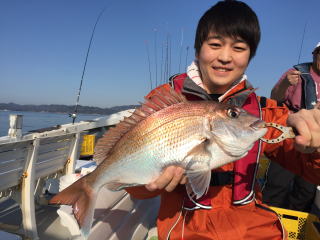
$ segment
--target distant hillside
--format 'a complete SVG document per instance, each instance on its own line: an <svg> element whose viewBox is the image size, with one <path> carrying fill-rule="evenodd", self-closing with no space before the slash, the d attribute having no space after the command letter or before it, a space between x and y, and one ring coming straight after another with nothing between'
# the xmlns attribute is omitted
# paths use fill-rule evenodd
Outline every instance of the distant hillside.
<svg viewBox="0 0 320 240"><path fill-rule="evenodd" d="M75 106L73 105L67 106L69 105L57 105L53 104L49 105L23 105L12 103L0 103L0 110L22 111L42 112L42 111L46 112L65 113L73 113ZM96 114L107 115L124 110L129 109L135 108L139 105L129 105L117 106L109 108L101 108L97 107L83 106L79 105L78 108L78 113L87 114Z"/></svg>

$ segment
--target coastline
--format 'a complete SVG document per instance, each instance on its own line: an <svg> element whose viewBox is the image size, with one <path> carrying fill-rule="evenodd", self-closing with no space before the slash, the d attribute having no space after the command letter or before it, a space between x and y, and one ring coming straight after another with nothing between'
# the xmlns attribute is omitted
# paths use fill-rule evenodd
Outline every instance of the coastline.
<svg viewBox="0 0 320 240"><path fill-rule="evenodd" d="M60 105L56 104L42 105L24 105L12 103L0 103L0 111L4 111L29 112L35 112L58 113L67 114L75 112L74 111L75 107L74 105ZM128 105L116 106L107 108L103 108L90 106L85 106L79 105L77 111L78 114L93 114L108 115L121 111L128 109L132 109L137 107L140 105Z"/></svg>

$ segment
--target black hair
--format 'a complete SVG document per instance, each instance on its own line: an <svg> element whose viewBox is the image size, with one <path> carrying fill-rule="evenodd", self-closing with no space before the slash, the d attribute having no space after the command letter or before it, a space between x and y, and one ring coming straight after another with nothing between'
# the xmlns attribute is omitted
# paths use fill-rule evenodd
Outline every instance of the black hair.
<svg viewBox="0 0 320 240"><path fill-rule="evenodd" d="M223 36L232 37L240 37L249 45L250 49L250 59L255 55L260 39L260 28L258 19L254 11L246 4L240 1L219 1L219 2L206 11L199 21L197 27L195 40L194 47L197 55L199 53L203 42L207 40L209 34L214 32Z"/></svg>

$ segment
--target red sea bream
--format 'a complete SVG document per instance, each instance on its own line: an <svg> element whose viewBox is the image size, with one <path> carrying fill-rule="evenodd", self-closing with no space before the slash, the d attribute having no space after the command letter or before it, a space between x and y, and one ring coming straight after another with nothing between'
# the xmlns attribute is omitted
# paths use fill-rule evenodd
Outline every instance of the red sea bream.
<svg viewBox="0 0 320 240"><path fill-rule="evenodd" d="M74 214L80 226L84 238L89 235L92 222L95 203L98 192L104 186L112 190L120 190L127 187L147 184L158 177L166 166L174 165L183 167L188 180L186 187L188 194L199 199L208 189L211 175L211 170L244 157L256 141L266 133L267 129L262 126L264 122L240 108L225 104L208 101L191 102L186 100L182 95L176 93L172 90L158 92L149 99L129 117L125 119L114 128L107 131L97 144L95 152L95 159L100 163L94 171L79 180L52 198L50 204L65 204L72 205Z"/></svg>

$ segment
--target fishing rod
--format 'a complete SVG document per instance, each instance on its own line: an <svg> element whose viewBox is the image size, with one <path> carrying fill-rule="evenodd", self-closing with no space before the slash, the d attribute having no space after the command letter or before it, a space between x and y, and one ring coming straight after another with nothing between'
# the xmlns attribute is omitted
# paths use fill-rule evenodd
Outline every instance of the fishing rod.
<svg viewBox="0 0 320 240"><path fill-rule="evenodd" d="M82 88L83 81L86 69L88 58L92 44L94 35L96 28L97 25L101 17L105 11L107 7L104 7L100 13L99 14L94 25L93 29L89 43L87 51L86 56L82 73L80 84L78 91L76 103L74 111L72 114L68 114L70 115L68 116L72 118L72 122L74 125L75 119L76 121L78 109L80 96Z"/></svg>

